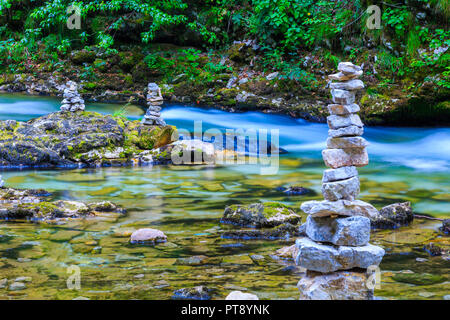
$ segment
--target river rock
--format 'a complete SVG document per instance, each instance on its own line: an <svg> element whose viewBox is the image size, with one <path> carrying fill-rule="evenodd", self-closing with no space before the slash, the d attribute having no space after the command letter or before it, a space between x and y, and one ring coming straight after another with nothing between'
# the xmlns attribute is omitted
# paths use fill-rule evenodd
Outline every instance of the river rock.
<svg viewBox="0 0 450 320"><path fill-rule="evenodd" d="M2 279L0 279L0 289L2 289L6 288L8 283L8 279L6 278Z"/></svg>
<svg viewBox="0 0 450 320"><path fill-rule="evenodd" d="M444 221L443 219L442 226L441 225L440 230L446 234L450 234L450 219L445 219Z"/></svg>
<svg viewBox="0 0 450 320"><path fill-rule="evenodd" d="M359 127L354 125L350 125L352 126L344 127L335 130L331 129L328 130L328 136L332 138L338 137L349 136L359 136L363 135L364 131L363 127Z"/></svg>
<svg viewBox="0 0 450 320"><path fill-rule="evenodd" d="M300 300L369 300L373 299L373 290L368 288L367 284L368 278L367 273L347 271L341 271L329 274L325 274L308 271L305 276L300 279L297 285L300 292Z"/></svg>
<svg viewBox="0 0 450 320"><path fill-rule="evenodd" d="M334 74L329 75L328 78L331 80L341 81L345 81L358 78L359 77L363 74L363 71L361 70L351 74L344 74L343 72L339 72Z"/></svg>
<svg viewBox="0 0 450 320"><path fill-rule="evenodd" d="M25 284L21 282L13 282L9 287L8 289L11 291L16 291L23 290L27 288Z"/></svg>
<svg viewBox="0 0 450 320"><path fill-rule="evenodd" d="M334 169L346 166L353 166L360 167L368 165L369 161L368 155L365 148L363 149L326 149L322 151L322 154L325 165Z"/></svg>
<svg viewBox="0 0 450 320"><path fill-rule="evenodd" d="M148 228L144 228L136 231L131 234L130 241L133 243L151 243L153 244L158 243L165 242L167 241L167 237L162 231L155 229Z"/></svg>
<svg viewBox="0 0 450 320"><path fill-rule="evenodd" d="M298 253L298 249L296 245L294 243L293 245L280 248L281 249L276 250L275 255L276 256L282 258L282 259L295 260L295 257L296 259ZM302 236L306 236L306 234L305 234Z"/></svg>
<svg viewBox="0 0 450 320"><path fill-rule="evenodd" d="M174 296L173 294L172 299L179 300L210 300L211 298L209 294L210 291L211 290L204 286L196 286L198 287L188 288L184 288L174 291Z"/></svg>
<svg viewBox="0 0 450 320"><path fill-rule="evenodd" d="M414 217L413 211L410 202L405 202L401 203L396 203L383 207L379 212L380 214L378 218L372 221L372 228L389 229L393 229L409 225L413 221Z"/></svg>
<svg viewBox="0 0 450 320"><path fill-rule="evenodd" d="M323 217L318 217L308 216L306 224L306 235L312 240L319 242L326 242L341 246L364 246L368 244L370 237L371 224L369 218L361 216L356 216L339 218Z"/></svg>
<svg viewBox="0 0 450 320"><path fill-rule="evenodd" d="M352 64L354 63L348 62L340 62L338 65L338 70L343 73L347 75L350 75L355 74L358 72L362 71L362 68L359 66Z"/></svg>
<svg viewBox="0 0 450 320"><path fill-rule="evenodd" d="M362 216L367 217L373 220L379 217L379 213L377 209L370 204L366 202L359 200L355 200L351 201L347 200L329 201L325 200L321 201L312 200L312 201L303 202L301 206L301 210L310 215L314 217L325 217L334 215L349 216Z"/></svg>
<svg viewBox="0 0 450 320"><path fill-rule="evenodd" d="M363 124L360 118L357 114L350 114L348 115L343 116L335 115L331 115L327 117L327 121L329 128L335 130L337 129L346 127L351 126L363 127Z"/></svg>
<svg viewBox="0 0 450 320"><path fill-rule="evenodd" d="M360 148L364 148L368 146L369 144L364 138L360 137L339 137L335 138L328 138L327 141L327 147L330 149L345 149Z"/></svg>
<svg viewBox="0 0 450 320"><path fill-rule="evenodd" d="M226 207L221 222L224 223L228 223L241 226L260 228L269 228L281 225L281 224L288 223L295 225L301 221L301 216L287 206L280 203L272 202L267 202L265 203L256 203L245 206L241 205L233 205Z"/></svg>
<svg viewBox="0 0 450 320"><path fill-rule="evenodd" d="M337 89L332 89L331 92L332 97L332 101L337 104L342 104L346 105L353 104L355 101L355 93L352 91L343 90Z"/></svg>
<svg viewBox="0 0 450 320"><path fill-rule="evenodd" d="M224 299L227 300L259 300L258 296L248 293L244 293L240 291L233 291Z"/></svg>
<svg viewBox="0 0 450 320"><path fill-rule="evenodd" d="M221 234L221 237L228 239L251 240L253 239L266 240L276 240L281 239L286 240L300 236L305 235L300 226L289 223L284 223L275 227L269 228L256 228L252 227L241 229L236 230L226 231Z"/></svg>
<svg viewBox="0 0 450 320"><path fill-rule="evenodd" d="M350 90L348 91L363 89L364 87L364 85L362 81L358 79L354 79L345 82L341 82L333 83L330 84L330 88L333 89Z"/></svg>
<svg viewBox="0 0 450 320"><path fill-rule="evenodd" d="M353 177L348 179L337 181L323 183L322 188L322 193L325 200L335 201L343 199L348 200L353 200L359 195L360 189L359 177Z"/></svg>
<svg viewBox="0 0 450 320"><path fill-rule="evenodd" d="M301 238L296 240L296 246L300 249L296 259L296 264L307 269L307 270L316 271L325 273L356 268L361 268L365 269L373 265L377 266L381 261L385 253L384 249L370 244L363 246L358 246L354 247L348 246L335 246L319 244L307 238Z"/></svg>
<svg viewBox="0 0 450 320"><path fill-rule="evenodd" d="M324 171L322 181L323 183L336 181L343 180L358 176L358 172L355 166L346 166L345 167L341 167L336 169L328 169Z"/></svg>
<svg viewBox="0 0 450 320"><path fill-rule="evenodd" d="M360 107L356 104L345 105L341 104L329 104L327 107L330 114L333 115L346 115L359 112L360 111Z"/></svg>

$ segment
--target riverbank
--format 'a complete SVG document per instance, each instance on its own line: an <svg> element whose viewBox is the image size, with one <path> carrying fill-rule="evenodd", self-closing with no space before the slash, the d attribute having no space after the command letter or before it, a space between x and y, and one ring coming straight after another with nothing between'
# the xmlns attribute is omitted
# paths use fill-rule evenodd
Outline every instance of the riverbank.
<svg viewBox="0 0 450 320"><path fill-rule="evenodd" d="M327 114L326 106L330 101L327 74L334 70L338 57L332 58L321 49L310 52L303 52L304 56L298 58L303 64L304 73L300 73L301 79L287 75L275 66L267 65L256 44L251 41L235 42L228 50L203 52L197 49L164 44L155 44L146 49L136 46L128 46L126 50L107 54L92 48L72 51L68 56L59 58L59 62L52 64L30 61L20 72L0 75L0 92L18 92L37 95L60 96L67 80L73 80L80 83L80 93L87 102L125 103L130 102L145 106L145 97L143 91L149 81L158 83L167 102L213 107L232 112L253 111L283 114L316 122L325 122ZM362 66L364 70L363 82L368 86L359 97L361 110L360 115L364 123L370 125L421 126L450 125L449 88L439 85L418 72L411 79L401 79L394 77L391 71L381 69L376 57L378 53L376 49L364 49L353 60Z"/></svg>

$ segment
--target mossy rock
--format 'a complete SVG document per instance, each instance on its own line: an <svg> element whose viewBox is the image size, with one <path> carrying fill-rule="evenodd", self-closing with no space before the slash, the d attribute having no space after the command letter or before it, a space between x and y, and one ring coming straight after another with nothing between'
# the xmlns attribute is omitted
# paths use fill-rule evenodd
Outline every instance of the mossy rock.
<svg viewBox="0 0 450 320"><path fill-rule="evenodd" d="M412 284L419 285L431 285L441 283L445 281L445 277L437 275L435 275L427 273L397 273L399 274L395 274L392 278L396 281L399 282Z"/></svg>
<svg viewBox="0 0 450 320"><path fill-rule="evenodd" d="M233 205L226 207L221 222L242 226L261 228L269 228L281 225L281 224L288 223L295 225L301 221L301 216L297 214L294 210L283 204L275 202L267 202L263 203L255 203L247 206L237 205Z"/></svg>
<svg viewBox="0 0 450 320"><path fill-rule="evenodd" d="M93 51L89 51L85 49L81 50L75 51L72 51L71 55L71 59L73 63L80 65L82 65L84 63L91 63L95 61L96 57L96 53Z"/></svg>

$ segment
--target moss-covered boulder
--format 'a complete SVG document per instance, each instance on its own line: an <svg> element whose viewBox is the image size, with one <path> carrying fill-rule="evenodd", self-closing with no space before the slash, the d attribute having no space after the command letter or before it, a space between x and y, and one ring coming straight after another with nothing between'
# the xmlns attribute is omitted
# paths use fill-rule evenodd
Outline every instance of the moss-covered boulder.
<svg viewBox="0 0 450 320"><path fill-rule="evenodd" d="M233 205L226 207L221 222L224 223L228 223L240 226L259 228L269 228L278 226L285 223L290 223L294 225L298 224L301 220L301 216L287 206L283 204L275 202L268 202L264 203L256 203L245 206L239 205Z"/></svg>
<svg viewBox="0 0 450 320"><path fill-rule="evenodd" d="M23 219L35 221L38 220L53 220L61 218L79 218L98 215L104 212L122 214L126 211L111 202L107 201L88 204L76 201L62 201L64 200L53 201L49 198L51 194L44 190L21 190L10 188L0 188L0 219Z"/></svg>
<svg viewBox="0 0 450 320"><path fill-rule="evenodd" d="M94 62L96 58L96 54L94 51L90 51L85 49L81 50L77 50L72 52L70 57L73 63L76 64L81 65L84 63L90 63Z"/></svg>
<svg viewBox="0 0 450 320"><path fill-rule="evenodd" d="M176 138L175 128L171 126L160 127L156 126L144 126L138 121L129 121L123 118L91 112L57 112L25 122L7 121L0 121L0 167L78 167L123 165L132 164L134 159L139 157L142 152L161 147L170 143Z"/></svg>

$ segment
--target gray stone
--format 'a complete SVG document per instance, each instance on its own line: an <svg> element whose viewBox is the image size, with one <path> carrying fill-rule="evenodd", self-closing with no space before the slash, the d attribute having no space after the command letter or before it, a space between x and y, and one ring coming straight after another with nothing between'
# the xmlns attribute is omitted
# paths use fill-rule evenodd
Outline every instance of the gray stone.
<svg viewBox="0 0 450 320"><path fill-rule="evenodd" d="M296 264L307 269L308 270L326 273L342 270L346 270L356 268L366 269L370 266L378 266L386 252L380 247L369 244L362 246L353 247L349 246L330 246L317 243L307 238L301 238L296 240L296 246L300 249L296 259Z"/></svg>
<svg viewBox="0 0 450 320"><path fill-rule="evenodd" d="M354 74L358 72L362 71L361 67L353 64L354 63L348 62L340 62L338 65L338 70L343 73L347 75L350 74Z"/></svg>
<svg viewBox="0 0 450 320"><path fill-rule="evenodd" d="M353 79L360 77L363 73L362 69L361 71L358 71L352 74L345 74L341 72L337 72L339 73L329 75L328 77L330 80L345 81Z"/></svg>
<svg viewBox="0 0 450 320"><path fill-rule="evenodd" d="M327 122L330 128L334 130L337 129L345 127L352 126L363 127L363 124L360 118L357 114L348 114L350 115L343 116L335 115L331 115L327 117Z"/></svg>
<svg viewBox="0 0 450 320"><path fill-rule="evenodd" d="M328 182L330 182L342 180L357 176L358 174L356 167L352 166L347 166L336 169L328 169L324 171L322 181L323 183Z"/></svg>
<svg viewBox="0 0 450 320"><path fill-rule="evenodd" d="M344 137L328 138L327 141L327 147L330 149L345 149L360 148L364 148L368 146L370 144L364 138L357 136L359 137Z"/></svg>
<svg viewBox="0 0 450 320"><path fill-rule="evenodd" d="M380 215L377 219L372 221L372 227L376 228L385 229L395 229L400 227L409 225L414 219L414 214L410 202L405 202L401 203L395 203L384 207L379 211Z"/></svg>
<svg viewBox="0 0 450 320"><path fill-rule="evenodd" d="M355 200L351 201L347 200L329 201L326 200L320 201L313 200L302 203L301 210L310 215L314 217L323 217L335 215L350 216L364 216L370 218L371 220L379 217L379 213L375 207L368 203L360 200Z"/></svg>
<svg viewBox="0 0 450 320"><path fill-rule="evenodd" d="M373 289L369 289L367 285L368 278L368 274L362 272L340 271L334 273L326 274L311 272L307 272L305 276L300 279L297 285L300 292L300 296L299 300L373 300Z"/></svg>
<svg viewBox="0 0 450 320"><path fill-rule="evenodd" d="M327 166L335 169L346 166L355 166L359 167L366 166L369 162L368 155L366 149L359 149L353 148L355 149L326 149L322 151L323 160Z"/></svg>
<svg viewBox="0 0 450 320"><path fill-rule="evenodd" d="M21 282L14 282L9 286L9 290L12 291L16 291L23 290L27 288L25 284Z"/></svg>
<svg viewBox="0 0 450 320"><path fill-rule="evenodd" d="M338 137L349 136L359 136L363 135L364 131L363 127L360 127L352 125L352 126L345 127L341 128L335 130L331 129L328 130L328 136L332 138Z"/></svg>
<svg viewBox="0 0 450 320"><path fill-rule="evenodd" d="M258 296L248 293L244 293L240 291L233 291L224 299L227 300L259 300Z"/></svg>
<svg viewBox="0 0 450 320"><path fill-rule="evenodd" d="M270 81L276 78L277 76L278 78L279 72L272 72L274 73L269 73L271 74L267 75L266 79Z"/></svg>
<svg viewBox="0 0 450 320"><path fill-rule="evenodd" d="M136 242L140 243L141 242L149 242L154 244L157 243L161 242L165 242L167 241L167 237L162 231L155 229L148 228L144 228L136 231L132 233L130 240L132 243Z"/></svg>
<svg viewBox="0 0 450 320"><path fill-rule="evenodd" d="M308 216L306 223L306 234L311 240L319 242L326 242L341 246L363 246L367 245L370 239L370 234L371 226L369 217L357 216L339 218L325 217L318 217Z"/></svg>
<svg viewBox="0 0 450 320"><path fill-rule="evenodd" d="M333 89L331 90L332 100L333 102L339 104L345 104L343 105L353 104L355 101L355 93L352 91L343 90L337 89Z"/></svg>
<svg viewBox="0 0 450 320"><path fill-rule="evenodd" d="M6 287L8 283L8 279L4 278L5 279L0 279L0 289L2 289L6 288Z"/></svg>
<svg viewBox="0 0 450 320"><path fill-rule="evenodd" d="M348 105L336 104L330 104L327 106L328 110L331 115L347 115L352 113L356 113L360 111L360 109L359 105L353 103L353 104Z"/></svg>
<svg viewBox="0 0 450 320"><path fill-rule="evenodd" d="M341 82L333 83L330 84L330 88L333 89L349 90L349 91L362 89L364 88L364 84L361 80L357 79L353 79L345 82Z"/></svg>
<svg viewBox="0 0 450 320"><path fill-rule="evenodd" d="M360 191L360 187L359 178L356 176L348 179L331 182L323 183L322 188L322 193L325 200L335 201L343 199L348 200L354 200L358 196Z"/></svg>

